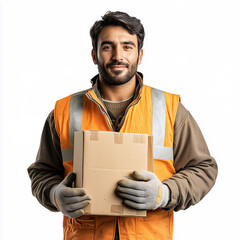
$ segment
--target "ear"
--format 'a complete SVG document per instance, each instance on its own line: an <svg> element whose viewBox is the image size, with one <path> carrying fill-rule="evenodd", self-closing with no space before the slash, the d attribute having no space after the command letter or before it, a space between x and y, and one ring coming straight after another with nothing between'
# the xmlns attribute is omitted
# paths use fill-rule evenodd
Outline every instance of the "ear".
<svg viewBox="0 0 240 240"><path fill-rule="evenodd" d="M140 65L142 61L143 55L143 49L140 49L139 54L138 65Z"/></svg>
<svg viewBox="0 0 240 240"><path fill-rule="evenodd" d="M97 64L97 56L95 51L94 50L93 48L91 52L93 62L95 63L93 64Z"/></svg>

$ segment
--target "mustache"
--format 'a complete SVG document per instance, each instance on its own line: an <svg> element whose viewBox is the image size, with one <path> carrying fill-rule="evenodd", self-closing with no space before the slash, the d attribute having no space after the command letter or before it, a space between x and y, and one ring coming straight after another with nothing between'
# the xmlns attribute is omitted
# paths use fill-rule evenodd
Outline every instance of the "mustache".
<svg viewBox="0 0 240 240"><path fill-rule="evenodd" d="M117 61L113 61L109 63L105 66L108 67L110 67L116 65L122 65L128 67L129 65L129 64L122 62Z"/></svg>

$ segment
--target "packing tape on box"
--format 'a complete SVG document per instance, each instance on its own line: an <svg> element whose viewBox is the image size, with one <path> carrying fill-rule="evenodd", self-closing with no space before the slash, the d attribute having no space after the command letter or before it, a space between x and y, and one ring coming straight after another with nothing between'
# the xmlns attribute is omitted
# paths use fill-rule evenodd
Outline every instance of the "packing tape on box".
<svg viewBox="0 0 240 240"><path fill-rule="evenodd" d="M142 216L144 212L145 211L136 211L136 216Z"/></svg>
<svg viewBox="0 0 240 240"><path fill-rule="evenodd" d="M91 132L90 137L90 141L98 141L98 132Z"/></svg>
<svg viewBox="0 0 240 240"><path fill-rule="evenodd" d="M123 133L115 133L114 136L114 143L117 144L123 144Z"/></svg>
<svg viewBox="0 0 240 240"><path fill-rule="evenodd" d="M120 205L111 205L111 213L123 214L124 210L124 207Z"/></svg>
<svg viewBox="0 0 240 240"><path fill-rule="evenodd" d="M147 139L146 136L142 135L134 135L133 137L133 141L134 143L145 144Z"/></svg>

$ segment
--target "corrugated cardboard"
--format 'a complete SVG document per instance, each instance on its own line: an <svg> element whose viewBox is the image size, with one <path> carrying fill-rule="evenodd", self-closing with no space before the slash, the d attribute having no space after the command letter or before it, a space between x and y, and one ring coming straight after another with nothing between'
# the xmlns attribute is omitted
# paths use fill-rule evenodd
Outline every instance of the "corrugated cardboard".
<svg viewBox="0 0 240 240"><path fill-rule="evenodd" d="M84 187L92 197L91 204L84 209L85 214L123 216L146 216L146 211L135 210L122 205L122 200L115 193L115 191L118 181L124 178L131 178L131 175L134 170L152 170L152 166L153 162L152 157L152 137L145 134L119 133L114 132L92 131L82 131L80 132L75 132L74 147L74 163L73 168L76 175L76 180L75 187Z"/></svg>

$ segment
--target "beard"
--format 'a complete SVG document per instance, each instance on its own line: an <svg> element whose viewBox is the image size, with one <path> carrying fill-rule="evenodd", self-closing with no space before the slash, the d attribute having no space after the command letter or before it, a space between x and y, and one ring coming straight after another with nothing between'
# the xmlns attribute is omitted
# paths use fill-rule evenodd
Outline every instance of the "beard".
<svg viewBox="0 0 240 240"><path fill-rule="evenodd" d="M106 68L104 65L104 64L97 63L99 73L102 78L103 81L109 85L121 85L126 83L130 81L136 74L137 73L138 59L137 60L137 61L130 65L126 63L115 61L109 62L111 63L106 64ZM124 73L126 71L119 70L121 71L114 71L112 72L108 70L114 65L123 65L126 67L127 71L128 72Z"/></svg>

